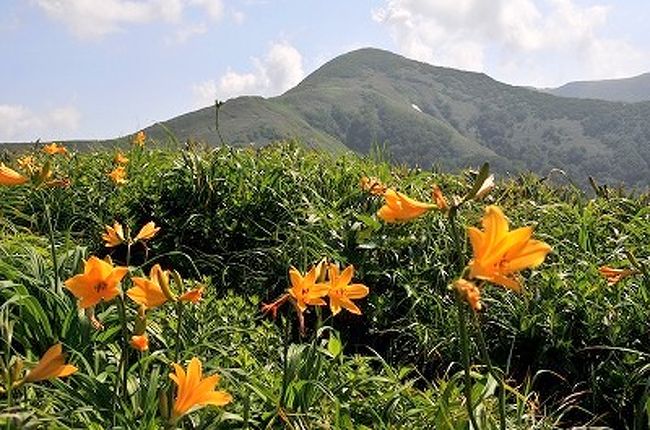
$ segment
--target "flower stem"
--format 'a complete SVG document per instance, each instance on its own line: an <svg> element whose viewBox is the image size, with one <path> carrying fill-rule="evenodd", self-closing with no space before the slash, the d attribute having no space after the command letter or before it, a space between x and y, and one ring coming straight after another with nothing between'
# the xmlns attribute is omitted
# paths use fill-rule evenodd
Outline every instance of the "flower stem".
<svg viewBox="0 0 650 430"><path fill-rule="evenodd" d="M499 382L499 406L500 428L502 430L506 430L506 413L505 390L504 374L497 374L496 370L492 365L487 348L480 323L475 315L474 320L478 341L479 350L488 368L489 373Z"/></svg>
<svg viewBox="0 0 650 430"><path fill-rule="evenodd" d="M47 220L48 230L48 237L50 244L50 248L52 260L55 290L57 294L61 294L58 274L59 270L55 244L54 231L52 222L51 211L48 203L46 202L43 196L44 207Z"/></svg>
<svg viewBox="0 0 650 430"><path fill-rule="evenodd" d="M179 300L176 305L177 307L177 313L178 319L175 338L175 343L174 362L178 362L180 353L181 345L181 333L183 317L184 309L183 303Z"/></svg>
<svg viewBox="0 0 650 430"><path fill-rule="evenodd" d="M470 372L470 362L469 339L467 331L467 322L465 306L462 300L456 295L456 303L458 314L458 328L460 336L462 359L464 370L464 392L466 399L466 406L469 419L471 426L474 430L478 430L479 428L474 415L474 409L472 397L472 384Z"/></svg>
<svg viewBox="0 0 650 430"><path fill-rule="evenodd" d="M474 415L474 409L472 397L472 384L470 370L470 362L469 339L467 328L467 323L466 310L462 299L456 293L456 303L458 318L458 329L460 337L462 359L464 370L464 392L466 399L466 406L469 420L474 430L478 430L479 428ZM452 236L456 250L456 260L459 268L465 267L465 260L461 245L461 241L456 222L457 206L452 206L448 213L448 219L450 224Z"/></svg>
<svg viewBox="0 0 650 430"><path fill-rule="evenodd" d="M126 306L123 294L120 294L118 302L118 306L120 315L122 331L122 349L120 357L120 366L122 373L121 391L124 401L128 401L127 377L128 379L128 332L126 310Z"/></svg>

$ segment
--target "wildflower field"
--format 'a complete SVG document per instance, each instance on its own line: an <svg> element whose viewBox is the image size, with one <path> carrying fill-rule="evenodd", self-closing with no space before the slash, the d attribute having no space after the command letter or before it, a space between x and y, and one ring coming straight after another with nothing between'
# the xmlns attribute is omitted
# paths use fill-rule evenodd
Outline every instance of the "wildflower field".
<svg viewBox="0 0 650 430"><path fill-rule="evenodd" d="M530 175L494 179L488 167L452 174L415 169L387 162L379 156L334 155L305 149L293 141L259 149L207 148L197 144L156 143L139 133L121 147L80 153L56 144L36 146L28 153L4 154L0 174L0 425L7 429L51 428L126 429L546 429L593 425L616 429L647 429L650 414L650 195L594 185L595 196Z"/></svg>

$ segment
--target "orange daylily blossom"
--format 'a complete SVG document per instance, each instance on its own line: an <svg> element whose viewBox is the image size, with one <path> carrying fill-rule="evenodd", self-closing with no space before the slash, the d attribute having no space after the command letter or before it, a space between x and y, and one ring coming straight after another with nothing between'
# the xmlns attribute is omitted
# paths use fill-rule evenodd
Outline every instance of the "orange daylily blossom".
<svg viewBox="0 0 650 430"><path fill-rule="evenodd" d="M11 186L25 184L29 179L12 169L4 165L4 163L0 163L0 185Z"/></svg>
<svg viewBox="0 0 650 430"><path fill-rule="evenodd" d="M114 222L113 227L105 226L106 231L101 235L106 247L114 247L119 245L125 242L125 237L123 227L120 223Z"/></svg>
<svg viewBox="0 0 650 430"><path fill-rule="evenodd" d="M50 155L63 154L67 154L68 151L65 147L54 142L52 142L52 143L43 147L43 151L48 154Z"/></svg>
<svg viewBox="0 0 650 430"><path fill-rule="evenodd" d="M121 185L126 183L127 181L126 177L127 175L126 170L123 165L122 167L121 165L116 167L109 173L108 174L109 178L117 185Z"/></svg>
<svg viewBox="0 0 650 430"><path fill-rule="evenodd" d="M136 146L143 147L146 139L146 135L144 131L138 131L132 138L131 143Z"/></svg>
<svg viewBox="0 0 650 430"><path fill-rule="evenodd" d="M435 205L417 201L401 193L389 188L384 194L385 204L379 210L377 214L381 219L388 223L409 221L420 216L430 209L436 207Z"/></svg>
<svg viewBox="0 0 650 430"><path fill-rule="evenodd" d="M26 376L24 380L26 382L34 382L61 377L65 377L75 373L78 369L74 366L69 364L65 364L65 358L62 352L62 347L61 343L58 343L49 348L37 364Z"/></svg>
<svg viewBox="0 0 650 430"><path fill-rule="evenodd" d="M520 283L515 277L516 273L522 270L540 265L551 250L550 246L543 242L531 239L533 227L523 227L509 232L508 221L502 211L497 206L488 206L485 210L485 214L482 220L483 231L473 227L467 229L473 250L473 259L469 262L470 277L489 281L506 287L516 291L520 291Z"/></svg>
<svg viewBox="0 0 650 430"><path fill-rule="evenodd" d="M354 314L360 315L361 311L352 301L352 299L360 299L368 295L369 291L368 287L362 284L350 284L354 273L354 266L350 265L340 273L336 264L330 264L328 269L329 287L327 293L329 298L330 306L333 315L338 314L342 308L346 309Z"/></svg>
<svg viewBox="0 0 650 430"><path fill-rule="evenodd" d="M39 170L36 161L35 157L32 155L25 155L17 159L16 163L20 169L29 172L30 175Z"/></svg>
<svg viewBox="0 0 650 430"><path fill-rule="evenodd" d="M290 267L289 271L289 275L292 287L288 289L288 292L295 301L296 306L301 313L305 311L308 305L326 305L326 302L321 298L327 295L328 286L324 284L316 284L317 274L317 266L313 266L308 273L304 277L295 267Z"/></svg>
<svg viewBox="0 0 650 430"><path fill-rule="evenodd" d="M145 333L140 335L134 335L131 337L130 344L133 348L141 352L143 352L149 349L149 342L148 337Z"/></svg>
<svg viewBox="0 0 650 430"><path fill-rule="evenodd" d="M129 161L129 160L122 152L118 151L115 156L114 158L114 162L119 165L127 164Z"/></svg>
<svg viewBox="0 0 650 430"><path fill-rule="evenodd" d="M132 277L131 280L135 286L126 291L127 296L137 303L143 306L147 309L151 309L160 306L166 302L167 298L160 285L160 282L168 281L168 271L163 271L158 263L151 267L149 279L141 277Z"/></svg>
<svg viewBox="0 0 650 430"><path fill-rule="evenodd" d="M204 288L205 287L201 286L190 290L183 294L178 298L179 301L192 302L190 303L196 304L202 299Z"/></svg>
<svg viewBox="0 0 650 430"><path fill-rule="evenodd" d="M121 279L128 273L128 268L119 266L115 267L111 264L92 255L85 263L84 273L76 275L65 281L65 285L79 301L79 306L84 309L95 305L101 301L109 301L116 297L120 291L119 286Z"/></svg>
<svg viewBox="0 0 650 430"><path fill-rule="evenodd" d="M444 212L448 211L449 207L447 201L438 185L434 184L432 188L432 196L435 203L439 210L443 211Z"/></svg>
<svg viewBox="0 0 650 430"><path fill-rule="evenodd" d="M607 266L603 266L599 268L599 272L607 281L609 286L614 285L625 278L640 273L637 270L628 268L626 269L617 269Z"/></svg>
<svg viewBox="0 0 650 430"><path fill-rule="evenodd" d="M371 194L379 196L383 195L386 192L387 188L379 179L373 177L369 177L363 176L360 181L360 185L363 190Z"/></svg>
<svg viewBox="0 0 650 430"><path fill-rule="evenodd" d="M473 310L477 312L482 309L482 305L480 301L480 291L475 284L471 282L464 279L459 279L454 283L454 287L458 292L463 299L467 301L467 302Z"/></svg>
<svg viewBox="0 0 650 430"><path fill-rule="evenodd" d="M171 419L174 422L184 415L192 411L208 405L220 406L224 406L232 401L232 396L227 392L214 390L220 379L219 375L216 374L203 378L202 373L202 365L199 359L195 357L191 359L186 372L179 364L173 363L174 373L170 373L169 377L174 381L177 386L177 392L173 407Z"/></svg>
<svg viewBox="0 0 650 430"><path fill-rule="evenodd" d="M153 238L157 234L161 227L156 227L154 222L150 221L142 227L134 239L134 242L141 241L145 241Z"/></svg>

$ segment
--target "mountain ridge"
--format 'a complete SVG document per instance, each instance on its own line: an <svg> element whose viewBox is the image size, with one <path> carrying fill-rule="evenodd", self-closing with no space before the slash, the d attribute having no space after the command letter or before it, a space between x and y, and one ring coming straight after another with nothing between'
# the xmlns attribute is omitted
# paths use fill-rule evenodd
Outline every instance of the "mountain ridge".
<svg viewBox="0 0 650 430"><path fill-rule="evenodd" d="M501 83L485 74L434 66L375 48L363 48L334 58L310 74L295 87L276 97L243 96L228 100L219 108L219 137L215 124L215 105L199 109L150 126L144 130L155 139L165 139L170 131L181 141L192 139L215 145L221 144L221 135L228 144L261 146L277 140L298 138L308 146L337 152L349 150L368 154L377 143L385 147L393 160L427 168L435 167L448 170L477 165L488 160L496 171L515 173L528 170L544 175L554 169L561 169L577 182L585 184L589 175L603 182L646 188L650 182L650 125L646 120L650 115L650 102L630 103L560 97L533 89Z"/></svg>
<svg viewBox="0 0 650 430"><path fill-rule="evenodd" d="M650 72L631 77L616 79L573 81L556 88L552 88L543 90L557 96L587 99L593 99L634 103L639 102L650 101Z"/></svg>

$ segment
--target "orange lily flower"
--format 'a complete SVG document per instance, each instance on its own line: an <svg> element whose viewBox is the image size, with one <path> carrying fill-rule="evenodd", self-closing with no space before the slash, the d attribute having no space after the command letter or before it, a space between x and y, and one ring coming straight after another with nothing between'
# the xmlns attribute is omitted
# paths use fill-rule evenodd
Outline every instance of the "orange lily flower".
<svg viewBox="0 0 650 430"><path fill-rule="evenodd" d="M188 291L180 296L178 300L181 301L191 302L194 304L196 304L202 299L204 288L205 287L202 286L198 287Z"/></svg>
<svg viewBox="0 0 650 430"><path fill-rule="evenodd" d="M67 154L67 149L63 146L54 142L52 143L43 147L43 151L50 155L63 154Z"/></svg>
<svg viewBox="0 0 650 430"><path fill-rule="evenodd" d="M531 239L533 227L523 227L509 232L508 222L501 209L495 206L488 206L485 210L485 214L482 220L483 232L473 227L469 227L467 231L473 248L473 259L469 262L470 277L486 280L506 287L516 291L520 291L520 283L515 277L516 273L522 270L540 265L551 250L550 246L543 242Z"/></svg>
<svg viewBox="0 0 650 430"><path fill-rule="evenodd" d="M143 147L146 139L146 135L144 131L138 131L132 138L131 143L140 147Z"/></svg>
<svg viewBox="0 0 650 430"><path fill-rule="evenodd" d="M36 161L35 157L32 155L25 155L16 160L16 162L19 168L28 172L32 174L37 170L39 170Z"/></svg>
<svg viewBox="0 0 650 430"><path fill-rule="evenodd" d="M74 373L78 370L75 366L69 364L65 364L65 359L62 353L62 347L61 343L58 343L49 348L37 364L25 377L25 382L36 382L38 381L68 376Z"/></svg>
<svg viewBox="0 0 650 430"><path fill-rule="evenodd" d="M154 222L151 221L144 225L136 236L133 242L141 241L145 241L153 238L157 234L161 227L156 227Z"/></svg>
<svg viewBox="0 0 650 430"><path fill-rule="evenodd" d="M79 301L79 306L84 309L95 305L101 301L109 301L116 297L120 291L119 286L121 279L128 273L128 268L119 266L115 267L111 264L92 255L85 263L84 273L76 275L65 281L65 285Z"/></svg>
<svg viewBox="0 0 650 430"><path fill-rule="evenodd" d="M179 364L173 363L175 373L170 373L169 377L174 381L178 388L172 411L172 421L174 422L184 415L192 411L208 405L220 406L224 406L232 401L232 396L227 392L214 390L220 379L219 375L213 375L203 378L202 373L202 365L199 359L195 357L191 359L186 372Z"/></svg>
<svg viewBox="0 0 650 430"><path fill-rule="evenodd" d="M371 194L379 196L384 195L387 189L387 187L378 179L373 177L369 177L363 176L360 181L360 185L363 190Z"/></svg>
<svg viewBox="0 0 650 430"><path fill-rule="evenodd" d="M160 306L166 302L167 298L160 285L160 281L168 283L168 272L162 270L159 264L155 264L151 269L149 279L140 277L132 277L131 280L135 286L126 291L127 296L137 303L144 306L145 308L150 309Z"/></svg>
<svg viewBox="0 0 650 430"><path fill-rule="evenodd" d="M609 286L614 285L620 281L625 278L639 273L637 270L626 268L628 269L618 269L612 268L608 266L603 266L599 268L599 272L607 281Z"/></svg>
<svg viewBox="0 0 650 430"><path fill-rule="evenodd" d="M149 342L148 337L145 333L141 335L134 335L131 337L130 344L133 348L141 352L143 352L149 349Z"/></svg>
<svg viewBox="0 0 650 430"><path fill-rule="evenodd" d="M292 266L289 270L289 275L292 287L288 289L288 293L295 299L296 305L301 313L305 311L308 305L326 305L326 302L321 298L327 295L328 286L324 284L315 284L318 273L318 267L314 265L308 273L304 276L296 269Z"/></svg>
<svg viewBox="0 0 650 430"><path fill-rule="evenodd" d="M0 185L10 186L23 184L27 182L28 178L24 176L12 169L4 165L4 163L0 163Z"/></svg>
<svg viewBox="0 0 650 430"><path fill-rule="evenodd" d="M480 290L471 282L464 279L458 279L454 284L455 289L457 290L462 298L467 301L471 308L476 312L482 310L482 305L480 301Z"/></svg>
<svg viewBox="0 0 650 430"><path fill-rule="evenodd" d="M117 164L121 165L126 164L130 161L129 160L121 151L118 151L115 156L114 158L114 162Z"/></svg>
<svg viewBox="0 0 650 430"><path fill-rule="evenodd" d="M127 181L126 177L127 175L126 171L124 167L125 166L119 166L115 167L110 173L108 173L109 178L116 184L119 185L125 184Z"/></svg>
<svg viewBox="0 0 650 430"><path fill-rule="evenodd" d="M105 226L106 231L101 235L106 247L114 247L119 245L125 242L124 230L121 224L115 221L113 227Z"/></svg>
<svg viewBox="0 0 650 430"><path fill-rule="evenodd" d="M369 295L369 288L362 284L350 284L354 273L354 268L351 264L339 274L339 268L334 264L330 264L328 272L329 282L329 288L327 293L329 298L331 311L333 315L338 314L342 308L346 309L354 314L360 315L361 311L352 301L352 299L360 299Z"/></svg>
<svg viewBox="0 0 650 430"><path fill-rule="evenodd" d="M420 216L430 209L436 207L435 205L417 201L403 194L392 189L388 189L384 192L385 203L379 210L377 214L381 219L388 223L409 221Z"/></svg>

